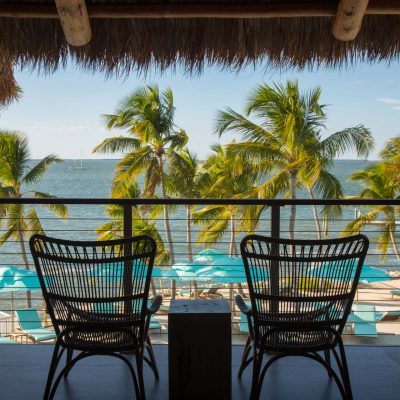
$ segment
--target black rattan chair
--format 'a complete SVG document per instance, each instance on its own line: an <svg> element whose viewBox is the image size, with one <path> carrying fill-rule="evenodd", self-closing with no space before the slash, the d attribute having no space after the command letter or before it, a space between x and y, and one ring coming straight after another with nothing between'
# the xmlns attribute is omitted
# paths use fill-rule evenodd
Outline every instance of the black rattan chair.
<svg viewBox="0 0 400 400"><path fill-rule="evenodd" d="M147 305L150 282L157 245L151 237L145 236L108 241L93 241L89 242L61 240L35 234L30 240L30 246L45 300L57 337L43 399L52 399L63 376L67 377L69 372L77 361L93 355L110 355L123 360L129 368L132 378L137 399L146 399L143 378L143 361L148 362L157 380L158 372L148 332L151 314L156 313L163 299L158 295L149 309ZM57 367L65 350L67 355L66 364L55 380ZM132 364L121 352L134 353L136 360L136 374ZM73 351L79 351L78 355L73 358ZM144 356L147 350L148 357Z"/></svg>
<svg viewBox="0 0 400 400"><path fill-rule="evenodd" d="M236 295L236 303L241 311L246 314L249 327L249 336L246 343L239 371L239 378L247 366L253 362L253 372L250 399L254 400L260 397L262 382L269 367L276 361L287 356L305 356L322 364L326 369L329 376L334 378L344 399L353 399L345 352L341 336L352 305L362 267L369 244L368 239L363 235L331 240L291 240L251 235L244 238L241 243L241 250L247 277L252 308L248 307L240 295ZM331 365L330 356L332 351L340 374L335 372ZM263 357L267 353L271 354L269 359L263 366Z"/></svg>

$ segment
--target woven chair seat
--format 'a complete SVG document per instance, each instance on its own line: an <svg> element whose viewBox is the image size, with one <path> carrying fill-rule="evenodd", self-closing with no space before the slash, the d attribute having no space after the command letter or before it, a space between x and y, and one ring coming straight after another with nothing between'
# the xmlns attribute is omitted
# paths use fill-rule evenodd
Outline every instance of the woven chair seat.
<svg viewBox="0 0 400 400"><path fill-rule="evenodd" d="M334 336L331 332L323 331L309 331L305 332L293 331L278 331L270 334L267 338L265 345L268 352L268 348L273 348L274 351L283 352L298 352L319 351L331 347L334 341Z"/></svg>
<svg viewBox="0 0 400 400"><path fill-rule="evenodd" d="M63 343L66 347L70 347L80 351L103 352L103 351L108 353L111 351L115 352L128 350L133 351L137 346L137 340L130 334L125 331L100 331L96 332L70 332L63 337Z"/></svg>

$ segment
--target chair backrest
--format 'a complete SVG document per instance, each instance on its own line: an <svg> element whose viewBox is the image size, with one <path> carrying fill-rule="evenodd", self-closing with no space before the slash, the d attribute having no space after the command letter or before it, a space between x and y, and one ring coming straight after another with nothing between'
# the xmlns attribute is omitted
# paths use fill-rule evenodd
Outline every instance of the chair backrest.
<svg viewBox="0 0 400 400"><path fill-rule="evenodd" d="M30 246L49 314L57 334L67 328L77 330L95 329L93 330L128 328L139 336L143 334L150 282L156 250L156 242L150 237L144 235L130 238L106 241L72 241L52 238L41 235L34 235L30 240Z"/></svg>
<svg viewBox="0 0 400 400"><path fill-rule="evenodd" d="M293 240L265 237L258 235L249 235L242 240L241 247L252 305L256 340L271 328L278 327L284 329L315 330L334 329L341 334L351 308L362 267L369 244L368 239L362 235L330 240Z"/></svg>
<svg viewBox="0 0 400 400"><path fill-rule="evenodd" d="M34 308L30 308L26 309L20 309L15 311L21 330L25 330L36 329L42 328L42 324L37 310Z"/></svg>

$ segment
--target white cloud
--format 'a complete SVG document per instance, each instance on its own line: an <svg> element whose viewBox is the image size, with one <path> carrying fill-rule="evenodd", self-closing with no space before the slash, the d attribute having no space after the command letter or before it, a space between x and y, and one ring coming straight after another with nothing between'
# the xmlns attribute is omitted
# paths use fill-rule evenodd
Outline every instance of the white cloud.
<svg viewBox="0 0 400 400"><path fill-rule="evenodd" d="M37 124L32 124L34 125L29 125L21 126L21 130L24 131L35 132L39 131L41 132L46 131L50 132L51 131L62 131L66 133L68 132L71 133L80 132L84 130L86 130L90 127L84 126L69 126L59 125Z"/></svg>
<svg viewBox="0 0 400 400"><path fill-rule="evenodd" d="M400 99L391 98L387 98L383 97L384 98L377 98L377 101L385 104L396 105L400 106Z"/></svg>
<svg viewBox="0 0 400 400"><path fill-rule="evenodd" d="M400 99L383 97L381 98L377 98L376 100L381 103L391 106L391 109L396 111L400 111Z"/></svg>

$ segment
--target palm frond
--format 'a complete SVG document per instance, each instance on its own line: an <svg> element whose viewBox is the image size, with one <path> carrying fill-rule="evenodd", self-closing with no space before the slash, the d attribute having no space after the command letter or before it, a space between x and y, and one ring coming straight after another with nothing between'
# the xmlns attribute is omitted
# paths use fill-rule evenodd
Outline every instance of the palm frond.
<svg viewBox="0 0 400 400"><path fill-rule="evenodd" d="M276 140L273 134L267 131L262 127L252 122L244 116L236 112L233 109L229 108L225 111L219 111L217 114L215 132L220 136L226 132L230 132L239 133L244 141L259 141L266 144L270 143L271 144L276 145Z"/></svg>
<svg viewBox="0 0 400 400"><path fill-rule="evenodd" d="M92 152L95 153L112 153L125 152L135 150L140 147L140 140L135 138L120 136L118 137L114 137L106 139L94 148Z"/></svg>
<svg viewBox="0 0 400 400"><path fill-rule="evenodd" d="M347 236L355 233L359 233L364 225L368 225L371 222L375 220L379 214L380 213L374 210L367 213L361 215L357 218L346 225L342 232L342 236Z"/></svg>
<svg viewBox="0 0 400 400"><path fill-rule="evenodd" d="M43 207L45 207L52 211L55 215L64 219L68 219L68 207L63 204L44 204ZM44 199L55 199L58 197L46 193L35 191L33 191L34 196L35 198Z"/></svg>
<svg viewBox="0 0 400 400"><path fill-rule="evenodd" d="M22 179L22 182L29 184L36 183L42 178L44 174L52 164L64 162L60 159L57 156L52 154L47 156L40 161L33 167L28 171Z"/></svg>
<svg viewBox="0 0 400 400"><path fill-rule="evenodd" d="M333 134L320 142L321 150L328 158L334 158L342 154L347 151L354 149L359 157L367 157L374 146L374 139L369 129L361 125L359 125L354 127L348 128Z"/></svg>
<svg viewBox="0 0 400 400"><path fill-rule="evenodd" d="M32 207L26 216L27 223L29 227L30 235L37 234L44 234L44 230L42 226L36 210Z"/></svg>

